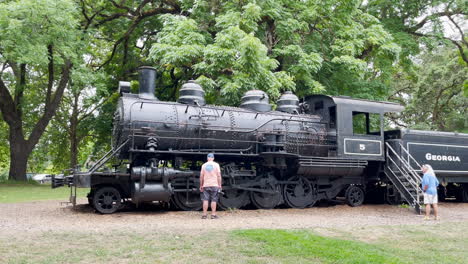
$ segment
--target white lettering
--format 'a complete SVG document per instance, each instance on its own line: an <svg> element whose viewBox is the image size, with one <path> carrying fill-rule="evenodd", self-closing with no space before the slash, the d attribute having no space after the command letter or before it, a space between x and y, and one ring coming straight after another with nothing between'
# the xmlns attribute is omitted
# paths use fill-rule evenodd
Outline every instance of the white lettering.
<svg viewBox="0 0 468 264"><path fill-rule="evenodd" d="M461 160L459 156L442 155L438 155L430 153L426 153L425 156L426 160L439 161L446 161L461 162Z"/></svg>

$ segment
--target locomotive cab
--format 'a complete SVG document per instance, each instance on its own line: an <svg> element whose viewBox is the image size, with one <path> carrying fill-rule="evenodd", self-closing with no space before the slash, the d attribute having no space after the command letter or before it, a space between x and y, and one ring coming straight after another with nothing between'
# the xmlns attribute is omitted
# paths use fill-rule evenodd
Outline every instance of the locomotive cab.
<svg viewBox="0 0 468 264"><path fill-rule="evenodd" d="M384 150L384 114L388 112L401 112L404 108L398 104L389 102L379 102L340 96L335 97L323 95L313 95L305 99L305 110L307 114L310 114L322 116L322 122L327 123L330 133L336 135L336 156L344 158L355 159L376 160L385 161Z"/></svg>

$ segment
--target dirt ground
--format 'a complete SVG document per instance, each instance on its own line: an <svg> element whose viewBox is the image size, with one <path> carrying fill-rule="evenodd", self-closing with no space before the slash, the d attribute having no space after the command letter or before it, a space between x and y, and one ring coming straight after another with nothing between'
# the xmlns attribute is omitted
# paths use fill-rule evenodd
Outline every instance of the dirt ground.
<svg viewBox="0 0 468 264"><path fill-rule="evenodd" d="M94 212L84 199L75 207L60 204L60 201L44 201L8 204L0 204L0 237L21 233L34 234L51 231L56 232L104 232L116 230L121 231L143 231L193 233L210 231L214 229L222 230L260 228L277 228L286 229L309 228L328 228L351 229L358 227L404 225L421 224L428 225L447 222L468 222L468 203L440 203L440 210L441 220L423 221L423 217L414 213L413 209L387 205L365 205L353 208L343 204L322 206L304 209L245 210L222 211L218 213L221 219L213 220L201 220L201 212L168 211L155 206L143 209L130 209L110 215L101 215Z"/></svg>

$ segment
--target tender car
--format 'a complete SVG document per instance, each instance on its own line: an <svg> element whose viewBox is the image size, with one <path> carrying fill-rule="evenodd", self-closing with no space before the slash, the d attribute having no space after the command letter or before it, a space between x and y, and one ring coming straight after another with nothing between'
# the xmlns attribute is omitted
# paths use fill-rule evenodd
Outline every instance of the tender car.
<svg viewBox="0 0 468 264"><path fill-rule="evenodd" d="M52 175L48 174L37 174L33 176L32 179L42 184L43 183L51 182Z"/></svg>

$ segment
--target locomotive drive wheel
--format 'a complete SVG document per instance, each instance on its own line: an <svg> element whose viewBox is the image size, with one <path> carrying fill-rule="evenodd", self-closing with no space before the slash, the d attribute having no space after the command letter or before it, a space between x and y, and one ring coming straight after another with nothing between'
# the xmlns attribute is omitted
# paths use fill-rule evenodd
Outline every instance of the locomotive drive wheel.
<svg viewBox="0 0 468 264"><path fill-rule="evenodd" d="M462 202L468 203L468 184L465 184L461 185L462 198Z"/></svg>
<svg viewBox="0 0 468 264"><path fill-rule="evenodd" d="M227 190L223 190L224 194L219 197L219 207L225 210L228 209L238 209L246 205L249 201L248 191L237 189L229 189Z"/></svg>
<svg viewBox="0 0 468 264"><path fill-rule="evenodd" d="M303 177L294 176L287 180L289 181L293 181L297 183L284 184L283 189L283 196L285 201L287 205L293 208L305 208L311 206L316 202L317 198L316 191L311 184L307 179Z"/></svg>
<svg viewBox="0 0 468 264"><path fill-rule="evenodd" d="M279 185L276 182L278 181L274 177L269 175L257 177L255 182L261 184L258 186L253 186L267 191L275 192L271 193L257 192L253 191L249 194L253 205L259 209L271 209L277 206L281 201L282 197Z"/></svg>
<svg viewBox="0 0 468 264"><path fill-rule="evenodd" d="M365 196L364 194L364 190L360 187L353 185L352 185L348 187L346 191L345 196L347 204L353 207L362 205L364 201Z"/></svg>
<svg viewBox="0 0 468 264"><path fill-rule="evenodd" d="M175 205L180 209L186 211L197 211L201 209L202 207L202 201L201 201L199 193L195 192L175 192L173 196L173 200Z"/></svg>
<svg viewBox="0 0 468 264"><path fill-rule="evenodd" d="M397 205L401 203L401 196L397 189L393 186L389 186L388 184L386 189L385 196L385 202L391 205Z"/></svg>
<svg viewBox="0 0 468 264"><path fill-rule="evenodd" d="M94 207L99 213L106 214L111 214L115 212L120 208L121 204L121 197L120 193L116 188L112 187L102 187L95 192L93 196L92 202Z"/></svg>

